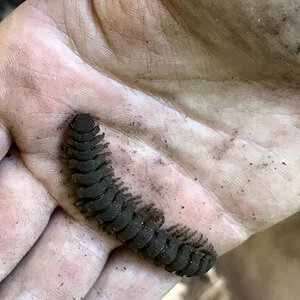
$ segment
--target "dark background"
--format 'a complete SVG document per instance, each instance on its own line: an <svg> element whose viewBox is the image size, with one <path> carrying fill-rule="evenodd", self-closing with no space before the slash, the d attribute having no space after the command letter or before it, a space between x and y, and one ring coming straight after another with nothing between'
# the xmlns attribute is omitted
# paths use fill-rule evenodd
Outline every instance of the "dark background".
<svg viewBox="0 0 300 300"><path fill-rule="evenodd" d="M23 0L0 0L0 21L2 21L6 15L12 11L15 8L23 2L25 1Z"/></svg>

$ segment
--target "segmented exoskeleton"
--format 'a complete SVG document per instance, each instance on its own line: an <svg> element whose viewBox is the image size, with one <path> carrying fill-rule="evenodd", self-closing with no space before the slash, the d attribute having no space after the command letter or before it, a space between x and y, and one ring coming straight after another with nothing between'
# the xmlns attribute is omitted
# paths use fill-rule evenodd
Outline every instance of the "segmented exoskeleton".
<svg viewBox="0 0 300 300"><path fill-rule="evenodd" d="M127 191L120 179L116 178L109 159L110 152L106 150L108 143L104 143L104 134L99 134L100 130L89 114L78 114L72 121L69 127L67 144L68 162L72 172L72 181L78 186L76 191L78 199L76 205L84 214L95 219L103 230L116 236L123 244L140 253L146 258L152 259L156 265L164 267L168 272L174 272L178 275L191 277L206 273L213 265L217 255L213 248L202 235L195 239L197 232L191 232L186 226L176 225L167 229L162 228L164 221L164 214L152 204L141 208L136 199Z"/></svg>

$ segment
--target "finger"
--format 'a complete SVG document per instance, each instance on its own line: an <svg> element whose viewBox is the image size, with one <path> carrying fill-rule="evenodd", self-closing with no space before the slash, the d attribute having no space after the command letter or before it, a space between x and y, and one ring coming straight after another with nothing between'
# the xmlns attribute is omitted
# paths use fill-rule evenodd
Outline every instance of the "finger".
<svg viewBox="0 0 300 300"><path fill-rule="evenodd" d="M56 205L42 185L33 178L30 173L26 170L17 154L13 154L5 159L0 163L0 254L0 281L2 281L11 271L28 251L36 241L44 230Z"/></svg>
<svg viewBox="0 0 300 300"><path fill-rule="evenodd" d="M149 299L153 300L162 298L180 279L179 277L172 275L140 257L136 254L124 248L119 248L110 257L102 273L86 297L85 300L101 300L128 299L132 300Z"/></svg>
<svg viewBox="0 0 300 300"><path fill-rule="evenodd" d="M22 261L15 270L3 283L0 290L0 299L54 299L58 300L63 299L82 299L92 286L98 277L104 265L111 250L111 246L99 237L95 232L83 225L75 221L60 210L55 212L48 225L44 233L34 247Z"/></svg>

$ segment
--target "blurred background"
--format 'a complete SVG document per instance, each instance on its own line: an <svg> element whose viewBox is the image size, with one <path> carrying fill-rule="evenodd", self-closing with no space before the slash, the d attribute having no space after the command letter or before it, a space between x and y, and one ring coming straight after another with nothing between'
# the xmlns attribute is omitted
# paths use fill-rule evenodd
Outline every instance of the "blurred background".
<svg viewBox="0 0 300 300"><path fill-rule="evenodd" d="M239 247L227 253L219 258L215 267L207 275L202 278L197 278L190 281L186 280L179 284L165 296L163 300L296 300L300 299L300 240L299 236L300 226L300 213L298 213L288 219L262 232L255 235L249 239Z"/></svg>
<svg viewBox="0 0 300 300"><path fill-rule="evenodd" d="M300 240L299 236L300 226L300 213L297 214L265 231L259 233L252 237L242 245L219 258L215 267L206 275L200 278L185 279L174 287L162 300L300 300ZM24 1L18 0L0 0L0 21L16 7Z"/></svg>

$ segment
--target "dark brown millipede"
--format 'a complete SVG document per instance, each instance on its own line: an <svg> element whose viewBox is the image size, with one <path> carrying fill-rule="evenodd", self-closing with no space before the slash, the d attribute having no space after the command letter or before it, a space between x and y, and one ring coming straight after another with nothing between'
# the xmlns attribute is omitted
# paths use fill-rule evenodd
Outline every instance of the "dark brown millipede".
<svg viewBox="0 0 300 300"><path fill-rule="evenodd" d="M69 167L72 173L71 180L76 186L77 200L75 204L85 215L93 218L104 231L110 234L114 234L122 243L141 254L146 258L153 260L155 264L172 273L182 276L192 277L205 273L212 267L216 259L217 255L212 245L201 235L196 239L197 232L193 232L187 227L179 224L166 229L162 227L165 219L163 212L152 204L140 207L137 197L133 197L120 179L116 178L109 159L108 143L104 143L104 133L99 134L100 129L89 114L78 114L72 120L68 130L67 150Z"/></svg>

